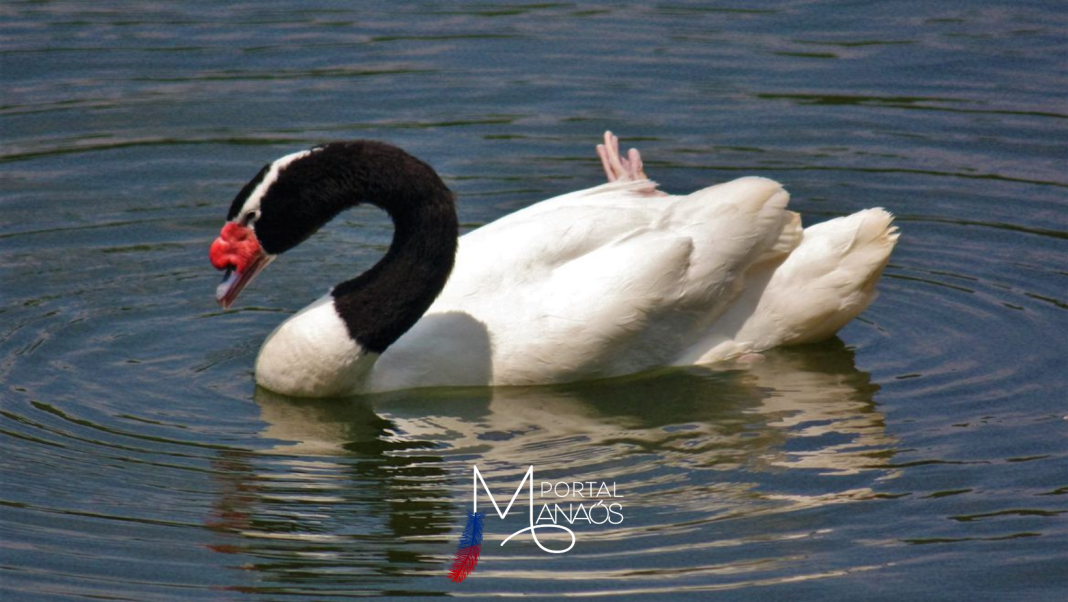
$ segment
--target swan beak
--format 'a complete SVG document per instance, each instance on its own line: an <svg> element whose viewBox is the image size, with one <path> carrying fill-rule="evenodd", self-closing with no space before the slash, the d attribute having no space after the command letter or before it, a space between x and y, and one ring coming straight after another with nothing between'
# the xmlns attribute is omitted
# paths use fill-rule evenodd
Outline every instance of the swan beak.
<svg viewBox="0 0 1068 602"><path fill-rule="evenodd" d="M209 255L213 266L220 270L225 270L222 282L217 286L215 296L218 303L225 309L229 309L240 293L276 256L268 254L263 250L252 229L232 222L225 225L220 235L212 244Z"/></svg>
<svg viewBox="0 0 1068 602"><path fill-rule="evenodd" d="M215 295L216 300L223 309L229 309L242 291L276 256L261 254L255 257L246 269L242 271L233 266L226 268L222 282L217 286Z"/></svg>

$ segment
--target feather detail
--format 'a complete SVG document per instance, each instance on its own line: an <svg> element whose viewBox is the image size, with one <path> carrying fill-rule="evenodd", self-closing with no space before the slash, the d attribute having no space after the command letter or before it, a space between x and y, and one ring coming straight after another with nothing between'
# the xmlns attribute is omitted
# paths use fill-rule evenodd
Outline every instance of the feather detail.
<svg viewBox="0 0 1068 602"><path fill-rule="evenodd" d="M450 580L454 582L462 582L477 565L480 555L483 532L483 526L484 512L467 512L468 519L461 537L457 552L453 559L449 574Z"/></svg>
<svg viewBox="0 0 1068 602"><path fill-rule="evenodd" d="M468 519L460 541L459 547L462 548L481 545L483 537L483 521L485 514L484 512L472 512L467 513Z"/></svg>
<svg viewBox="0 0 1068 602"><path fill-rule="evenodd" d="M476 546L471 546L459 549L456 554L449 572L449 577L452 582L461 582L473 571L477 564L479 559L481 545Z"/></svg>

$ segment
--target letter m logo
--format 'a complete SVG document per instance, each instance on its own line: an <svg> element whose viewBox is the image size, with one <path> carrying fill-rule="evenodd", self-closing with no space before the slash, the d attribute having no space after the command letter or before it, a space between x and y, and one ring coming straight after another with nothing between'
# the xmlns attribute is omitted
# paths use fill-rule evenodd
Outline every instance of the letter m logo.
<svg viewBox="0 0 1068 602"><path fill-rule="evenodd" d="M530 522L533 525L534 507L534 466L530 465L522 480L509 501L504 511L502 512L477 466L473 466L473 511L478 512L478 503L479 485L481 482L482 487L499 517L503 520L510 511L517 498L520 494L524 484L529 482L528 489L529 510Z"/></svg>

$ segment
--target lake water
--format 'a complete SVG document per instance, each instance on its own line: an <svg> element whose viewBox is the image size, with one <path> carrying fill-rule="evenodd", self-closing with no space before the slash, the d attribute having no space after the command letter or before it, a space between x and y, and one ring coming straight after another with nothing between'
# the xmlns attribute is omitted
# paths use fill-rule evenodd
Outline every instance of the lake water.
<svg viewBox="0 0 1068 602"><path fill-rule="evenodd" d="M370 596L766 600L1068 600L1068 13L1061 2L765 2L620 5L360 2L124 3L6 1L0 8L0 188L0 598L7 600L338 600ZM569 387L419 391L329 403L285 399L254 388L251 372L257 347L275 325L333 285L371 265L391 240L389 219L372 209L349 212L263 274L232 311L218 311L207 253L236 191L267 161L326 140L360 138L388 139L434 165L459 196L461 221L469 229L549 196L594 185L603 177L592 146L609 127L644 152L649 173L671 192L684 192L749 173L783 181L809 224L874 205L893 210L903 233L872 307L827 344L772 352L753 368L687 369ZM537 482L614 482L620 520L575 522L576 546L564 555L543 553L527 533L498 544L527 524L526 490L505 520L489 516L481 563L463 584L445 578L471 503L473 466L505 504L531 465Z"/></svg>

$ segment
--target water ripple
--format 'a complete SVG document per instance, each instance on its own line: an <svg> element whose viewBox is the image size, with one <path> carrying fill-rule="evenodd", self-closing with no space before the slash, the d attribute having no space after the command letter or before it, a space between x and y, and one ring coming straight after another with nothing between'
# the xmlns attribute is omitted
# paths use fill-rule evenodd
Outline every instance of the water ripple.
<svg viewBox="0 0 1068 602"><path fill-rule="evenodd" d="M868 3L854 11L815 2L728 8L686 4L586 7L564 4L435 6L370 3L357 7L146 4L136 10L106 2L4 3L0 245L0 598L161 600L468 596L697 598L728 590L734 598L866 599L876 582L885 598L930 598L931 584L964 597L1054 596L1065 590L1065 371L1068 287L1063 159L1065 17L1045 5ZM323 403L289 399L254 389L251 372L257 348L276 323L337 280L370 264L389 243L391 223L379 213L348 213L260 279L241 310L219 312L211 297L217 278L204 256L234 193L265 161L327 139L387 138L433 163L457 192L466 229L538 200L601 181L592 143L608 127L641 148L652 176L679 193L749 173L781 179L809 224L875 205L893 210L903 233L872 307L827 344L768 353L763 364L659 372L616 381L562 387L413 392ZM574 521L577 548L566 555L545 555L524 535L498 545L527 521L522 513L488 521L483 562L463 585L444 578L471 500L473 464L483 469L497 501L506 504L530 465L545 482L604 481L617 485L624 521L613 526ZM543 501L577 506L591 499L572 495Z"/></svg>

